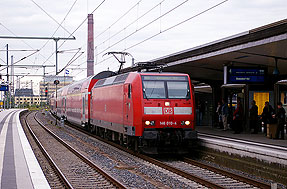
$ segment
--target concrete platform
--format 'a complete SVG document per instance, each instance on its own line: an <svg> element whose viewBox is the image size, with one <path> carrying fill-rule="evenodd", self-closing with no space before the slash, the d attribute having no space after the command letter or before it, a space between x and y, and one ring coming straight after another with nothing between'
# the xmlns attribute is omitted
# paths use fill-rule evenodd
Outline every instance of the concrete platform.
<svg viewBox="0 0 287 189"><path fill-rule="evenodd" d="M285 140L276 140L267 138L263 133L255 134L245 133L237 134L233 134L232 130L224 131L221 129L213 128L209 126L197 126L196 129L199 133L199 138L203 146L214 149L220 151L227 152L232 154L236 154L241 156L245 156L254 158L271 163L276 163L284 165L287 165L287 141L285 135Z"/></svg>
<svg viewBox="0 0 287 189"><path fill-rule="evenodd" d="M37 188L41 189L50 188L50 187L36 158L34 154L23 130L20 122L19 115L22 110L16 109L11 109L9 110L5 110L0 112L0 188Z"/></svg>

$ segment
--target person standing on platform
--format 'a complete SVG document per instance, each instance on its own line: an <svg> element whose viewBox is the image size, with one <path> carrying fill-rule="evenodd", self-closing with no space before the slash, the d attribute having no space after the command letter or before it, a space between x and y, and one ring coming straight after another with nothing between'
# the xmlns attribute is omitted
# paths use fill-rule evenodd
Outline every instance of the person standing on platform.
<svg viewBox="0 0 287 189"><path fill-rule="evenodd" d="M196 108L196 121L197 125L201 125L202 116L201 107L202 106L200 101L198 101L196 105L197 105Z"/></svg>
<svg viewBox="0 0 287 189"><path fill-rule="evenodd" d="M264 106L263 111L261 117L262 121L264 124L264 132L266 136L267 134L267 124L269 124L272 120L272 115L274 111L274 110L271 105L270 106L268 101L265 102L265 108Z"/></svg>
<svg viewBox="0 0 287 189"><path fill-rule="evenodd" d="M218 124L217 122L218 126L217 124L218 128L221 128L222 126L222 121L221 106L221 102L218 102L218 105L216 111L216 115L218 116L217 119Z"/></svg>
<svg viewBox="0 0 287 189"><path fill-rule="evenodd" d="M227 124L228 112L228 106L224 99L222 99L222 105L221 109L222 119L224 130L225 132L228 128Z"/></svg>
<svg viewBox="0 0 287 189"><path fill-rule="evenodd" d="M277 104L278 110L277 108L277 112L274 117L277 118L277 122L278 124L275 136L276 139L280 138L279 137L279 133L281 133L281 135L280 139L283 139L284 141L284 132L285 116L285 111L283 107L282 108L282 104L283 103L279 102Z"/></svg>
<svg viewBox="0 0 287 189"><path fill-rule="evenodd" d="M234 133L234 134L238 134L242 132L243 128L242 129L243 117L243 109L241 103L241 101L238 97L237 99L237 107L233 114L233 121L234 127L233 127L235 132Z"/></svg>
<svg viewBox="0 0 287 189"><path fill-rule="evenodd" d="M251 103L252 106L251 107L249 111L250 111L250 125L252 129L253 127L253 131L252 134L257 134L258 132L258 105L257 107L256 102L254 99Z"/></svg>

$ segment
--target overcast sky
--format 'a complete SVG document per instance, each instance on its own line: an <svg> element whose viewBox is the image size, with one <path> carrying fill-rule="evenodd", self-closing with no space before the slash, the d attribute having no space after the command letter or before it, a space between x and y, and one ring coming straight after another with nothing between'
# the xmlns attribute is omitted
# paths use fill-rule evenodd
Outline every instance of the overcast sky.
<svg viewBox="0 0 287 189"><path fill-rule="evenodd" d="M69 0L0 0L0 36L24 36L51 37L56 30L55 37L69 37L72 32L77 40L59 41L60 51L81 48L82 55L70 67L86 68L87 21L80 25L86 18L88 13L94 12L95 59L95 73L108 69L114 71L118 69L119 65L116 60L103 54L109 51L127 51L134 57L136 62L146 61L210 42L255 28L264 25L287 18L287 0L230 0L225 2L217 7L167 31L165 30L221 2L220 0L112 0ZM0 64L6 64L6 44L9 44L9 50L32 50L41 49L38 53L28 56L34 51L26 51L22 52L10 51L9 56L13 55L15 62L26 56L30 57L16 64L55 65L55 41L33 40L0 39ZM59 54L59 69L63 68L74 55L76 51L65 51ZM34 75L43 74L43 68L23 69L15 69L15 74L29 73ZM86 77L86 70L70 70L70 75L75 76L76 81ZM36 83L42 78L38 77L26 77L21 80L32 80ZM47 68L47 73L51 74L55 73L55 68ZM131 59L127 58L126 66L131 66ZM148 23L163 15L151 24ZM58 28L61 22L63 27ZM0 73L5 74L5 69ZM157 34L158 35L150 39L149 38Z"/></svg>

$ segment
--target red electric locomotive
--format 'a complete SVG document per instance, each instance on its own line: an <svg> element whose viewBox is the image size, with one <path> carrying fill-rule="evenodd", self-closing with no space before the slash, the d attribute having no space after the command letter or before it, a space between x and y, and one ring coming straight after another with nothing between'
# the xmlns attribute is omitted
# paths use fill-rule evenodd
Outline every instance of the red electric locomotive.
<svg viewBox="0 0 287 189"><path fill-rule="evenodd" d="M60 98L65 99L60 107L62 110L58 110L59 116L64 115L68 121L81 125L86 125L89 130L101 136L127 145L147 153L157 154L163 152L186 152L188 146L193 140L197 138L197 134L195 130L195 103L193 90L193 86L187 74L173 73L164 73L148 72L144 73L138 72L132 72L100 79L95 77L91 77L71 85L67 87L67 90L62 89ZM77 93L74 92L77 85L79 89ZM52 98L51 105L55 105ZM57 103L62 103L59 99Z"/></svg>
<svg viewBox="0 0 287 189"><path fill-rule="evenodd" d="M187 144L198 137L194 129L195 123L194 98L193 87L187 74L169 73L148 73L132 72L99 80L95 85L91 91L92 95L91 106L91 119L90 117L91 126L98 134L109 138L112 140L123 142L136 148L139 146L141 150L147 153L159 153L168 149L168 151L178 151Z"/></svg>

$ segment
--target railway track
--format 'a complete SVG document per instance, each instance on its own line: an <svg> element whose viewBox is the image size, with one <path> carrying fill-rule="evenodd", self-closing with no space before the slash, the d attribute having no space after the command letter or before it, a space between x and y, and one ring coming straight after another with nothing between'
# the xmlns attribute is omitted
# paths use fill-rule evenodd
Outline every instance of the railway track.
<svg viewBox="0 0 287 189"><path fill-rule="evenodd" d="M191 174L200 176L200 177L213 183L215 183L219 185L223 188L270 188L270 185L263 183L232 173L224 171L220 169L209 166L190 159L184 158L184 160L183 161L179 160L174 161L166 161L164 162L173 167L174 167Z"/></svg>
<svg viewBox="0 0 287 189"><path fill-rule="evenodd" d="M184 157L183 160L184 162L189 164L195 166L199 167L203 169L208 170L217 174L223 177L228 177L232 178L238 182L246 183L251 186L254 186L260 188L266 188L266 189L271 187L270 185L260 182L256 180L251 179L237 174L213 167L214 166L207 165L197 161L193 160L189 158Z"/></svg>
<svg viewBox="0 0 287 189"><path fill-rule="evenodd" d="M115 145L116 147L121 149L128 153L151 163L155 165L170 171L181 176L199 183L207 187L212 188L270 188L270 185L263 183L232 173L203 164L187 158L184 158L184 161L175 161L169 163L158 160L142 154L136 153L121 146ZM107 141L112 145L112 142Z"/></svg>
<svg viewBox="0 0 287 189"><path fill-rule="evenodd" d="M150 157L142 154L137 153L122 146L106 140L99 137L91 134L88 132L84 131L73 125L69 124L69 125L78 130L88 135L111 145L136 157L144 160L152 164L176 174L181 176L185 178L196 182L204 186L211 188L266 188L270 188L270 185L253 180L242 176L219 169L205 165L190 159L186 158L182 161L176 162L164 162Z"/></svg>
<svg viewBox="0 0 287 189"><path fill-rule="evenodd" d="M35 114L30 114L30 112L27 116L25 121L29 131L33 137L39 147L53 168L55 172L59 177L62 183L64 188L126 188L124 186L88 159L78 151L57 136L39 120L37 119Z"/></svg>
<svg viewBox="0 0 287 189"><path fill-rule="evenodd" d="M50 183L49 181L50 186L57 188L73 188L62 172L50 156L41 143L33 131L29 122L27 121L28 117L32 112L29 112L25 117L24 121L27 128L34 141L37 145L42 154L45 158L48 163L52 169L53 170L49 170L49 174L52 175L57 175L57 176L51 179L49 179Z"/></svg>
<svg viewBox="0 0 287 189"><path fill-rule="evenodd" d="M150 163L167 170L188 179L199 183L207 187L214 188L257 188L255 187L262 188L270 188L270 185L263 183L238 175L231 173L212 167L207 166L194 161L184 157L184 162L177 162L169 163L154 159L148 156L142 154L136 153L132 151L127 149L124 147L91 134L70 124L69 125L78 130L88 135L111 145L134 156L144 160ZM180 164L180 166L176 166L176 164ZM190 170L196 170L195 172Z"/></svg>

